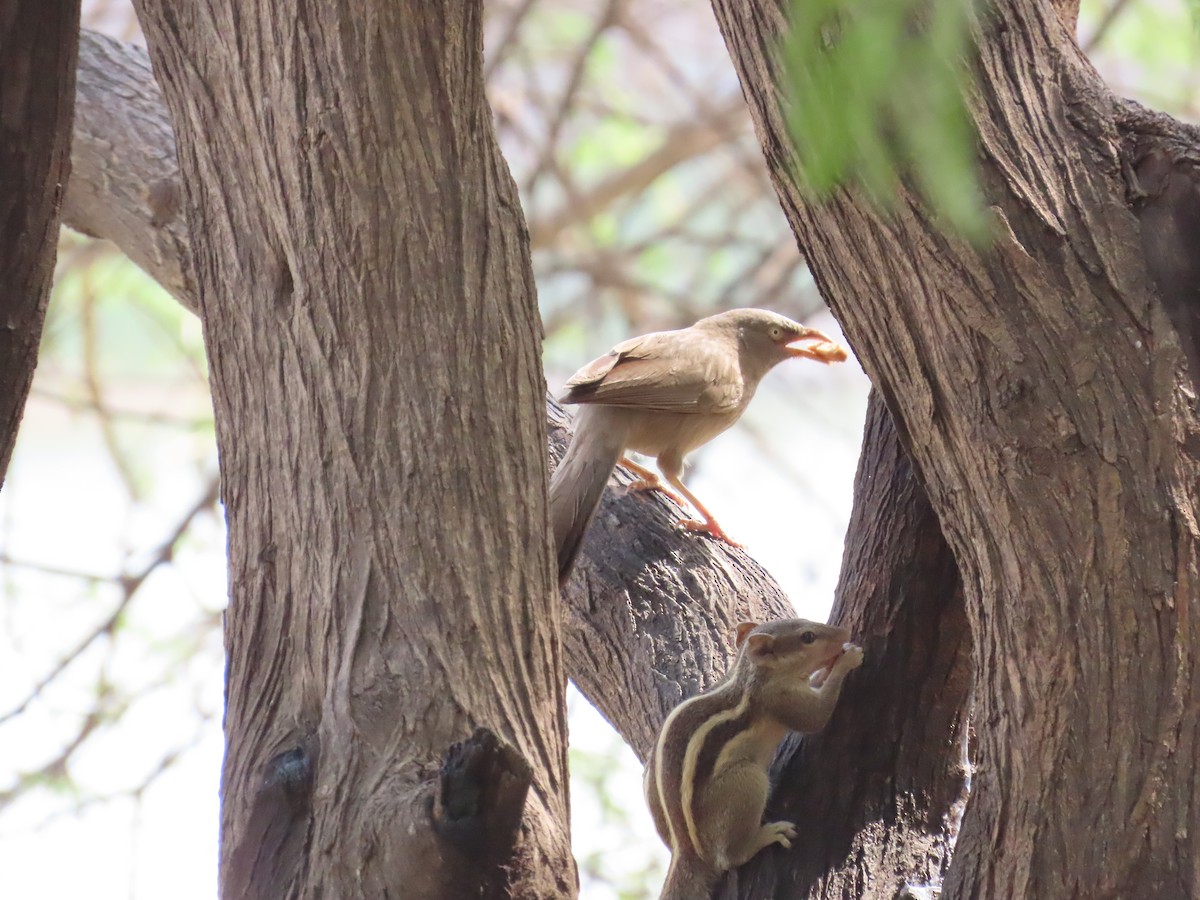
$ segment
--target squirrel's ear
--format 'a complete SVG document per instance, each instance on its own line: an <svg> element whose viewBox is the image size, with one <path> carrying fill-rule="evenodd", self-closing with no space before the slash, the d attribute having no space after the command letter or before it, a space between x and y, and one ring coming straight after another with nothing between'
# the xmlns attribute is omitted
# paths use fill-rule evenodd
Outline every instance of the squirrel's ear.
<svg viewBox="0 0 1200 900"><path fill-rule="evenodd" d="M753 633L748 636L746 640L749 653L752 659L759 661L772 657L774 654L774 644L775 640L772 635L764 633Z"/></svg>
<svg viewBox="0 0 1200 900"><path fill-rule="evenodd" d="M747 636L754 628L758 627L759 622L747 621L739 624L736 630L736 635L735 646L740 648Z"/></svg>

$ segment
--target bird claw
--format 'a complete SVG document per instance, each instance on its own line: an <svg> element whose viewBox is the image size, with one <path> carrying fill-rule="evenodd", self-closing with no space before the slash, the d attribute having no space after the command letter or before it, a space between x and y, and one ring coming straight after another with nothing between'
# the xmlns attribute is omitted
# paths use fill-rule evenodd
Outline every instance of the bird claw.
<svg viewBox="0 0 1200 900"><path fill-rule="evenodd" d="M706 521L689 519L681 521L680 525L683 529L693 532L706 534L735 548L743 549L744 545L735 541L714 521Z"/></svg>
<svg viewBox="0 0 1200 900"><path fill-rule="evenodd" d="M655 477L654 479L646 478L641 478L632 482L626 486L626 490L630 492L641 492L656 491L661 493L678 505L683 506L684 502L682 498L666 487Z"/></svg>

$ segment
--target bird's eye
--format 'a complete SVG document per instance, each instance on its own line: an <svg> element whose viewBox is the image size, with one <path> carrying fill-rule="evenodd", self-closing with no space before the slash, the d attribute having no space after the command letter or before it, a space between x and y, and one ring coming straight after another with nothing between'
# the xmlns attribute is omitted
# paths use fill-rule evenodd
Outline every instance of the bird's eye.
<svg viewBox="0 0 1200 900"><path fill-rule="evenodd" d="M806 644L811 644L815 642L816 636L814 632L810 631L805 631L801 636L801 641Z"/></svg>
<svg viewBox="0 0 1200 900"><path fill-rule="evenodd" d="M769 330L769 335L772 340L779 340L783 334L782 329L778 326L771 326Z"/></svg>

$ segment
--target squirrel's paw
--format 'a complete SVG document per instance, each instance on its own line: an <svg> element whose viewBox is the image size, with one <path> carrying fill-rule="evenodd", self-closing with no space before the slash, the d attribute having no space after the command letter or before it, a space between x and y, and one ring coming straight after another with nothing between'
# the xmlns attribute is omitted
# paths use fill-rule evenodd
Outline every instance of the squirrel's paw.
<svg viewBox="0 0 1200 900"><path fill-rule="evenodd" d="M793 840L797 837L798 832L796 827L792 822L784 821L779 821L775 822L767 823L762 828L770 833L772 841L781 845L786 849L791 849Z"/></svg>
<svg viewBox="0 0 1200 900"><path fill-rule="evenodd" d="M847 642L843 646L843 652L836 662L836 666L844 670L852 670L858 668L862 664L864 657L864 653L862 648L855 644Z"/></svg>

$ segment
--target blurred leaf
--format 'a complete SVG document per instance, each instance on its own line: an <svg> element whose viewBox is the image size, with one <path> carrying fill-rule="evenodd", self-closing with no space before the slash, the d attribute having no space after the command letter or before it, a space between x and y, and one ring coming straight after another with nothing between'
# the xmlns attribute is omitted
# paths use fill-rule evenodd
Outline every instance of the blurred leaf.
<svg viewBox="0 0 1200 900"><path fill-rule="evenodd" d="M583 40L593 26L593 19L582 11L562 8L561 6L547 5L538 7L538 14L530 17L522 34L523 43L528 52L538 57L543 57L565 49L570 50Z"/></svg>
<svg viewBox="0 0 1200 900"><path fill-rule="evenodd" d="M661 130L638 122L630 118L614 115L581 132L571 145L567 155L570 170L584 182L608 174L615 169L625 168L643 159L661 140Z"/></svg>
<svg viewBox="0 0 1200 900"><path fill-rule="evenodd" d="M963 94L970 83L966 60L970 47L971 0L795 0L792 5L792 29L783 46L787 118L796 150L797 182L817 197L826 197L839 187L858 188L882 209L892 208L901 182L918 191L947 229L976 242L987 239L987 222L977 182L974 132Z"/></svg>

